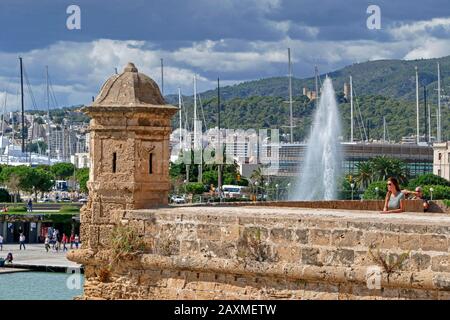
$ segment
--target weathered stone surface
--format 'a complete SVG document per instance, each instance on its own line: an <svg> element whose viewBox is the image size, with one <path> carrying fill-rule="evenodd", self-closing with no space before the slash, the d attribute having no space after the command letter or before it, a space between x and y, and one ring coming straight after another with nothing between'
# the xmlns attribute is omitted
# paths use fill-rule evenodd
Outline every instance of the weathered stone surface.
<svg viewBox="0 0 450 320"><path fill-rule="evenodd" d="M449 248L448 243L448 238L444 235L432 235L426 234L420 236L420 248L425 251L442 251L447 252Z"/></svg>
<svg viewBox="0 0 450 320"><path fill-rule="evenodd" d="M360 245L361 241L361 237L363 233L361 231L347 230L334 230L332 234L332 240L331 244L334 246L339 247L354 247Z"/></svg>
<svg viewBox="0 0 450 320"><path fill-rule="evenodd" d="M311 229L309 233L309 243L312 245L327 246L330 244L331 240L331 232L330 230L318 229Z"/></svg>
<svg viewBox="0 0 450 320"><path fill-rule="evenodd" d="M444 255L434 256L431 261L432 267L430 268L434 271L439 272L449 272L450 274L450 255L446 254L448 255Z"/></svg>

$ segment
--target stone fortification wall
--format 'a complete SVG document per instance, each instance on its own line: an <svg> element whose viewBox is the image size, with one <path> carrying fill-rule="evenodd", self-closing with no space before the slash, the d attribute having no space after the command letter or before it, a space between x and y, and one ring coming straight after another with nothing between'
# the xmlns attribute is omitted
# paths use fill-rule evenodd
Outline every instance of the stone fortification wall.
<svg viewBox="0 0 450 320"><path fill-rule="evenodd" d="M377 212L269 207L250 207L215 206L171 208L150 210L112 211L110 222L99 225L90 225L85 238L85 249L71 252L69 258L84 264L86 276L84 298L99 299L450 299L450 219L449 215L413 213L382 215ZM110 239L116 225L125 225L143 240L144 252L124 254L117 260L117 253L112 250Z"/></svg>

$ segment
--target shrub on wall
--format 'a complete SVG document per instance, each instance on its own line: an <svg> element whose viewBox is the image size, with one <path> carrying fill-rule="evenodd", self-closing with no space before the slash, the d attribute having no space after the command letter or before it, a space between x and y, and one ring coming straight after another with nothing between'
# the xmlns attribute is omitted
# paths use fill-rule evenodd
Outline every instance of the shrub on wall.
<svg viewBox="0 0 450 320"><path fill-rule="evenodd" d="M366 200L380 200L384 199L387 191L387 185L386 181L378 181L370 184L365 191L363 197ZM377 186L378 188L378 193L376 190Z"/></svg>
<svg viewBox="0 0 450 320"><path fill-rule="evenodd" d="M431 199L431 195L430 188L433 188L432 197L433 200L448 199L450 199L450 188L449 186L435 185L424 185L426 186L421 186L423 190L423 192L426 198Z"/></svg>
<svg viewBox="0 0 450 320"><path fill-rule="evenodd" d="M408 187L412 190L419 186L432 185L437 185L446 186L450 187L450 181L447 180L439 176L429 173L430 174L425 174L421 175L414 179L410 180Z"/></svg>

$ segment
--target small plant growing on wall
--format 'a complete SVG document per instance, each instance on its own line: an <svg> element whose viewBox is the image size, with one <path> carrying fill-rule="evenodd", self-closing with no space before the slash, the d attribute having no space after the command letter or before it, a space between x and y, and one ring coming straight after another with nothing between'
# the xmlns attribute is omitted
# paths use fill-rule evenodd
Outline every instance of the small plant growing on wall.
<svg viewBox="0 0 450 320"><path fill-rule="evenodd" d="M381 266L387 274L388 281L389 281L389 277L393 272L401 270L405 261L409 258L410 251L402 253L400 256L389 255L388 253L383 254L378 247L375 253L371 250L375 248L373 246L369 248L369 254L374 262Z"/></svg>
<svg viewBox="0 0 450 320"><path fill-rule="evenodd" d="M123 225L119 224L114 227L112 231L111 238L111 246L113 254L113 258L111 264L118 263L122 259L127 257L129 258L143 253L145 248L145 243L142 237L138 235L135 229L128 225Z"/></svg>
<svg viewBox="0 0 450 320"><path fill-rule="evenodd" d="M244 232L241 236L238 241L238 245L237 255L238 259L247 260L251 260L261 262L274 262L278 259L270 253L270 246L264 243L262 239L261 228L249 229L248 232Z"/></svg>

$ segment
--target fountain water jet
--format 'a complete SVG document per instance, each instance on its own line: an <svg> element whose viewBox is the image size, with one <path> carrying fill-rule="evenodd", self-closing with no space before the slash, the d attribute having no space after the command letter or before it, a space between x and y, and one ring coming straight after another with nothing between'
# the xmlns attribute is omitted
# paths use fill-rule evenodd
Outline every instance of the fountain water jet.
<svg viewBox="0 0 450 320"><path fill-rule="evenodd" d="M296 192L292 195L292 200L332 200L337 198L337 188L341 170L342 160L339 138L341 134L341 123L334 91L331 79L327 77L323 85L318 107L314 114L312 131L308 141L306 152L304 159L296 185Z"/></svg>

